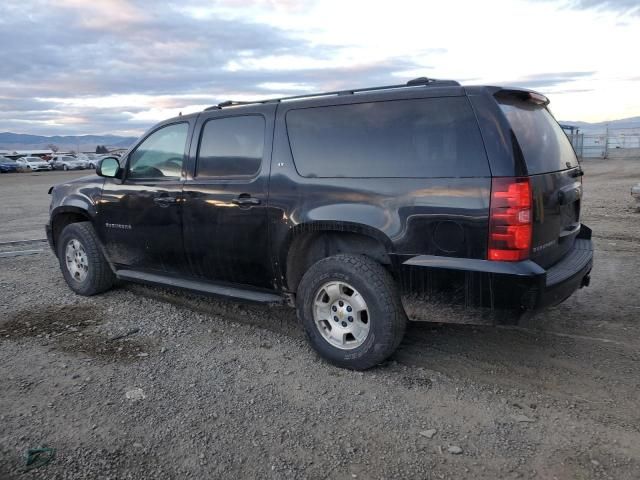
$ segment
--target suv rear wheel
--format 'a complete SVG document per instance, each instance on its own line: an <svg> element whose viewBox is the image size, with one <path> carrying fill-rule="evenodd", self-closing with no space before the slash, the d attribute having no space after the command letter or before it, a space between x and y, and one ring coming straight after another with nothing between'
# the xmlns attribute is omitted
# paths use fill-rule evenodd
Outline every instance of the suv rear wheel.
<svg viewBox="0 0 640 480"><path fill-rule="evenodd" d="M364 256L345 254L340 254L320 260L305 273L298 288L297 311L311 345L324 358L337 366L359 370L370 368L382 362L395 351L402 339L406 325L406 317L393 278L380 264Z"/></svg>
<svg viewBox="0 0 640 480"><path fill-rule="evenodd" d="M78 294L86 296L94 295L108 290L114 283L115 277L101 250L94 230L89 221L69 224L63 229L57 241L59 263L66 282L71 289Z"/></svg>

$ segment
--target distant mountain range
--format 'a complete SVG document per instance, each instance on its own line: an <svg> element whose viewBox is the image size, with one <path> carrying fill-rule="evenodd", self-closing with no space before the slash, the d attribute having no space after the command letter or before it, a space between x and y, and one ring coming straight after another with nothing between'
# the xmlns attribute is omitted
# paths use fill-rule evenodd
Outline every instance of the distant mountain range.
<svg viewBox="0 0 640 480"><path fill-rule="evenodd" d="M62 151L78 150L87 152L94 151L98 145L104 145L111 149L122 148L127 148L133 144L137 138L112 135L52 136L45 136L0 132L0 150L10 151L17 150L47 150L51 144L55 145ZM640 116L605 122L592 123L577 121L559 121L564 125L571 125L579 128L582 133L604 133L608 127L610 131L624 129L634 134L640 134Z"/></svg>
<svg viewBox="0 0 640 480"><path fill-rule="evenodd" d="M579 128L582 133L605 133L608 127L610 131L621 129L632 129L637 130L640 134L640 117L632 117L628 118L604 122L592 123L576 121L559 121L563 125L571 125Z"/></svg>
<svg viewBox="0 0 640 480"><path fill-rule="evenodd" d="M49 149L49 145L54 144L62 151L76 150L85 151L94 151L98 145L103 145L113 149L118 148L128 148L136 139L136 137L125 137L113 135L92 135L70 136L45 136L13 133L9 132L0 132L0 150L44 150Z"/></svg>

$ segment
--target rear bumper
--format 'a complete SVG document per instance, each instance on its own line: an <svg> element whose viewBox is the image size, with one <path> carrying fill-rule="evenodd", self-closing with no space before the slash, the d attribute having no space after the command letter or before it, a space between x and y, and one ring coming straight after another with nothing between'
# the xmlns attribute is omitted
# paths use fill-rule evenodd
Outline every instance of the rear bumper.
<svg viewBox="0 0 640 480"><path fill-rule="evenodd" d="M546 272L543 284L531 286L534 297L531 304L524 306L533 309L537 309L559 304L571 295L578 289L590 284L590 274L593 264L593 247L589 232L589 238L576 238L574 247L561 261L549 268Z"/></svg>
<svg viewBox="0 0 640 480"><path fill-rule="evenodd" d="M413 257L404 262L405 266L456 271L471 274L480 280L471 283L478 286L477 298L481 299L478 306L499 309L536 310L559 304L580 288L589 285L591 271L593 264L593 245L591 239L591 230L583 224L573 247L559 262L547 269L541 267L531 260L516 262L500 262L476 259L453 258L425 255Z"/></svg>

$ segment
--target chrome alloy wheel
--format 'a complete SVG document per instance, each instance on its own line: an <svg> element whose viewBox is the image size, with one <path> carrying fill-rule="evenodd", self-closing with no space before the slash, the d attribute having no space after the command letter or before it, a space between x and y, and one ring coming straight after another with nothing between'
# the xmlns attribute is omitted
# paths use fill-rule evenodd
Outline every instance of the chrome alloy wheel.
<svg viewBox="0 0 640 480"><path fill-rule="evenodd" d="M363 344L367 338L370 330L370 321L368 309L365 301L361 294L348 284L341 281L330 281L319 288L316 294L313 309L314 322L318 330L326 340L333 346L343 350L355 349Z"/></svg>
<svg viewBox="0 0 640 480"><path fill-rule="evenodd" d="M87 276L89 268L89 266L87 254L82 244L76 239L71 239L67 244L65 251L65 259L67 268L73 279L79 282L83 282Z"/></svg>

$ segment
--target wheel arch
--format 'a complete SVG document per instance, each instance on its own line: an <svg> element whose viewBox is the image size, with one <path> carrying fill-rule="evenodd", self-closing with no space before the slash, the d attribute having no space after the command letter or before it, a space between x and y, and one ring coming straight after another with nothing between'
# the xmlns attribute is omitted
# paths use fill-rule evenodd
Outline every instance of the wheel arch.
<svg viewBox="0 0 640 480"><path fill-rule="evenodd" d="M57 252L57 242L60 234L65 227L70 224L87 221L91 221L91 215L86 209L73 205L64 205L54 209L51 214L51 226L53 247L55 252Z"/></svg>
<svg viewBox="0 0 640 480"><path fill-rule="evenodd" d="M296 291L302 277L312 264L324 258L341 253L362 254L386 266L391 266L392 262L390 254L394 252L391 240L381 231L366 225L349 222L324 222L320 221L296 225L289 233L283 250L280 254L280 259L285 287L292 292Z"/></svg>

